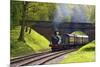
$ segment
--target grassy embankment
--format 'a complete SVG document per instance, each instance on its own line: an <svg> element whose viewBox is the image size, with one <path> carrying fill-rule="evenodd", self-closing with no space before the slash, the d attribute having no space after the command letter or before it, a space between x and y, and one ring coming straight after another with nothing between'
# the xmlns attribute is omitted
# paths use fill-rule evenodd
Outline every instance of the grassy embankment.
<svg viewBox="0 0 100 67"><path fill-rule="evenodd" d="M49 41L44 37L36 32L37 31L32 30L30 34L28 32L26 33L25 31L25 38L24 36L25 40L25 43L21 41L19 41L17 40L19 36L20 32L19 34L20 30L20 26L19 26L15 27L15 28L11 30L11 57L15 57L29 54L33 53L37 53L41 52L48 51L50 50L49 43Z"/></svg>
<svg viewBox="0 0 100 67"><path fill-rule="evenodd" d="M71 63L84 62L94 62L95 60L95 41L93 41L89 43L84 46L77 51L71 53L65 56L65 59L62 61L60 62L64 64L65 63Z"/></svg>

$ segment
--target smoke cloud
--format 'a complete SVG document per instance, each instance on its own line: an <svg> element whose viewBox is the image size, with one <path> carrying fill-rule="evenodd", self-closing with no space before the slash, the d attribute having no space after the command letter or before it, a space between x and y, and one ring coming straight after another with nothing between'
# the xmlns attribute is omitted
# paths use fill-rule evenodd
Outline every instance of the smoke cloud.
<svg viewBox="0 0 100 67"><path fill-rule="evenodd" d="M54 29L57 30L58 30L59 25L64 22L66 21L67 16L70 16L71 15L71 11L68 7L68 6L65 5L67 4L57 4L56 9L54 16L53 22L54 26Z"/></svg>
<svg viewBox="0 0 100 67"><path fill-rule="evenodd" d="M89 22L88 18L85 12L85 11L82 6L76 5L78 6L76 6L72 9L73 13L72 12L72 17L71 21L75 23L84 23Z"/></svg>
<svg viewBox="0 0 100 67"><path fill-rule="evenodd" d="M54 25L54 29L57 30L58 30L59 25L64 22L65 22L69 21L68 20L67 21L68 17L72 17L71 18L70 22L75 23L82 23L89 22L88 17L87 16L83 5L73 5L69 6L68 4L57 4L56 6L56 10L54 14L53 25Z"/></svg>

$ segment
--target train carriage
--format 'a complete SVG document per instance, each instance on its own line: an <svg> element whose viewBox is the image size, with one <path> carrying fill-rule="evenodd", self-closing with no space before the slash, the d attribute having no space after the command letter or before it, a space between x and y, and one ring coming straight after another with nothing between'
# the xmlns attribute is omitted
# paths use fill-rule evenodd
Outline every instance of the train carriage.
<svg viewBox="0 0 100 67"><path fill-rule="evenodd" d="M53 52L54 51L61 50L70 49L77 48L82 46L87 43L88 43L88 36L86 35L82 35L68 34L64 34L62 35L61 36L62 40L61 44L57 45L52 45L54 44L50 45L50 46Z"/></svg>

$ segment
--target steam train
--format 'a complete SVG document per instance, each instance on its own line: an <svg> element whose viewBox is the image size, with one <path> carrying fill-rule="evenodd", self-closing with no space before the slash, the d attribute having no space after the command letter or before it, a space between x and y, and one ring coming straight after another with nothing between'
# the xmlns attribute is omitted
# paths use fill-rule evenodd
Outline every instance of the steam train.
<svg viewBox="0 0 100 67"><path fill-rule="evenodd" d="M82 35L68 34L64 34L62 35L61 36L61 42L62 40L61 44L50 44L49 46L51 47L52 51L55 51L69 49L78 48L89 42L89 39L87 35Z"/></svg>

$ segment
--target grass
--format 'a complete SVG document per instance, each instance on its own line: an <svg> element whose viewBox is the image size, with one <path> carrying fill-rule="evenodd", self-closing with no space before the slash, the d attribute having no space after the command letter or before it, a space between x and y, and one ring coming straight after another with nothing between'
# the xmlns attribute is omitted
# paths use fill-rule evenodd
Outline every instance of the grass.
<svg viewBox="0 0 100 67"><path fill-rule="evenodd" d="M95 60L95 41L93 41L89 43L84 46L77 51L71 53L65 56L64 60L60 62L63 64L68 63L73 63L86 62L94 62Z"/></svg>
<svg viewBox="0 0 100 67"><path fill-rule="evenodd" d="M11 30L11 57L15 57L29 54L34 53L38 53L46 51L49 51L50 49L49 45L49 41L44 37L35 31L33 29L30 34L27 32L25 32L25 36L24 39L25 37L25 42L19 41L17 40L19 36L20 28L20 26L16 26L15 28Z"/></svg>

